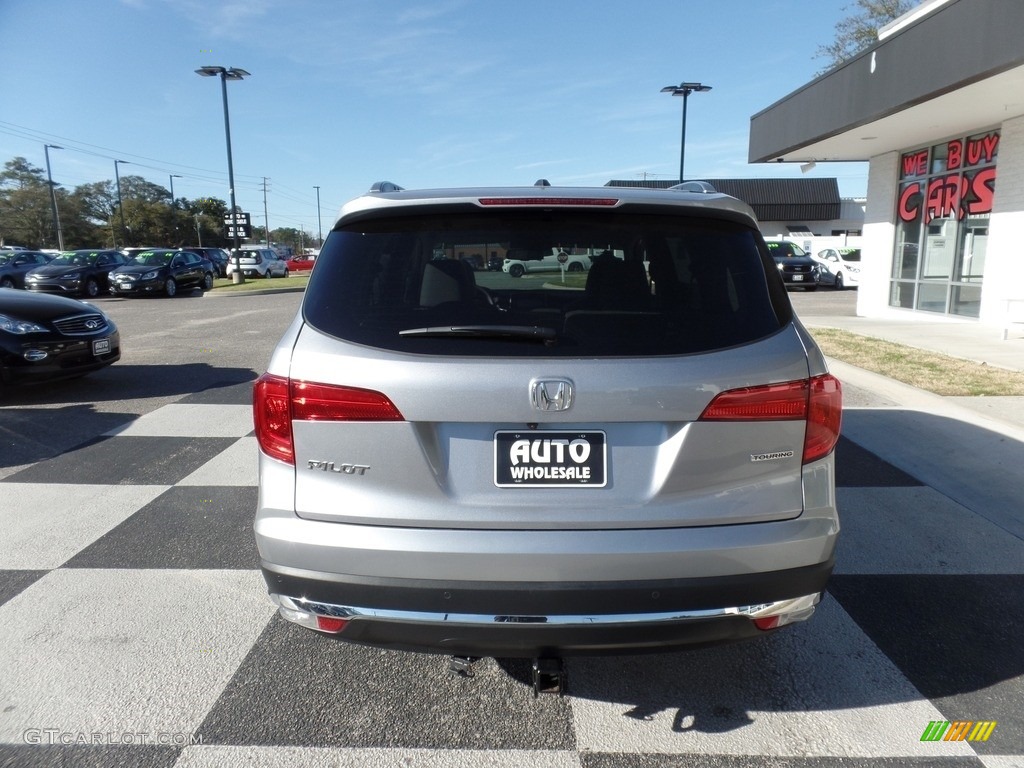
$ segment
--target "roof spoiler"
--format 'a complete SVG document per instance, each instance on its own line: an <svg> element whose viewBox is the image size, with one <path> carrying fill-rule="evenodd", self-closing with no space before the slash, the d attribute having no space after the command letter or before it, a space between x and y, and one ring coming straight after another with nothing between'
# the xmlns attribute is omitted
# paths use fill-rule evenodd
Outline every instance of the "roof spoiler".
<svg viewBox="0 0 1024 768"><path fill-rule="evenodd" d="M389 181L379 181L372 185L369 191L371 193L380 193L404 191L405 189Z"/></svg>
<svg viewBox="0 0 1024 768"><path fill-rule="evenodd" d="M703 181L687 181L670 187L671 190L700 193L711 194L717 193L717 191L710 183Z"/></svg>

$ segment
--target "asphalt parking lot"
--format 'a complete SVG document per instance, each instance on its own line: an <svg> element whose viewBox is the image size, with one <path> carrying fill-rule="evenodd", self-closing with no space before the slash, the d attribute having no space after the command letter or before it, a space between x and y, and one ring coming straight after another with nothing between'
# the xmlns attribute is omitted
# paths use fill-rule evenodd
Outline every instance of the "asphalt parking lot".
<svg viewBox="0 0 1024 768"><path fill-rule="evenodd" d="M0 409L0 757L0 766L414 765L421 766L748 766L753 765L860 766L885 758L893 765L1020 766L1024 749L1024 661L1017 629L1024 624L1024 542L998 521L999 499L960 498L924 472L917 476L847 436L838 448L838 503L844 526L835 577L814 618L761 641L675 654L568 660L569 695L532 698L526 662L482 660L473 679L454 676L444 658L371 649L332 642L277 619L264 594L250 528L257 486L248 390L296 311L302 294L223 297L196 295L176 299L97 301L121 328L123 360L84 379L15 393ZM851 435L910 435L928 415L913 418L887 397L856 388L858 400L846 416ZM800 315L854 313L856 291L790 294ZM931 722L996 722L987 741L922 741ZM950 450L947 473L961 472L963 458Z"/></svg>

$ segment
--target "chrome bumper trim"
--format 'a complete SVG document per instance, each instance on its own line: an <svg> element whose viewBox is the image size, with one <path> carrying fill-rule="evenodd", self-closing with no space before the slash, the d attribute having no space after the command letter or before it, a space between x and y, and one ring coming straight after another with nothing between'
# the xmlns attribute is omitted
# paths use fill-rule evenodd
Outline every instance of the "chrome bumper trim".
<svg viewBox="0 0 1024 768"><path fill-rule="evenodd" d="M774 616L786 617L786 623L804 620L810 616L820 599L819 593L763 604L702 610L628 614L566 614L539 616L523 615L457 614L367 608L327 604L275 594L270 595L271 600L278 606L283 617L294 622L308 625L308 619L322 616L353 620L359 619L438 624L486 625L505 624L541 624L551 626L584 626L667 623L691 620L703 620L736 616L743 616L753 619Z"/></svg>

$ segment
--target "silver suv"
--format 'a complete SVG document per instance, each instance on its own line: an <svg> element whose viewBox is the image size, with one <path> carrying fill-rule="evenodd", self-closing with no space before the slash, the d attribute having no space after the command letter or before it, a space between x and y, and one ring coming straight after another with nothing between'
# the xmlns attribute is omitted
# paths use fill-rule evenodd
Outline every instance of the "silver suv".
<svg viewBox="0 0 1024 768"><path fill-rule="evenodd" d="M269 278L277 276L288 277L288 269L287 262L278 255L273 249L265 248L243 248L237 252L239 266L243 275L247 277L258 277ZM232 253L226 266L226 276L231 276L236 269L236 256Z"/></svg>
<svg viewBox="0 0 1024 768"><path fill-rule="evenodd" d="M254 388L254 419L260 451L256 537L269 594L286 619L347 641L456 656L545 657L668 648L759 636L811 615L830 575L838 530L833 457L841 422L841 392L814 341L793 313L784 284L746 204L698 186L671 190L537 187L408 191L384 182L343 207L319 257L299 312ZM459 255L570 246L595 255L591 268L560 281L522 280L502 272L474 271Z"/></svg>

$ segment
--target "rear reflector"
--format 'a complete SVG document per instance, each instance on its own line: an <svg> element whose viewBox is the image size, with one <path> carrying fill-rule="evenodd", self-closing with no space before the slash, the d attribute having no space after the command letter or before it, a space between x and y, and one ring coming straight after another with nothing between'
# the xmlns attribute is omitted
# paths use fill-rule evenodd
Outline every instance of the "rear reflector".
<svg viewBox="0 0 1024 768"><path fill-rule="evenodd" d="M348 622L348 619L334 617L322 616L316 616L317 628L323 632L337 633L342 631Z"/></svg>
<svg viewBox="0 0 1024 768"><path fill-rule="evenodd" d="M730 390L718 394L704 410L698 421L765 421L806 420L806 427L802 460L805 464L826 456L833 450L838 440L841 424L842 403L840 382L829 374L808 379L768 385Z"/></svg>
<svg viewBox="0 0 1024 768"><path fill-rule="evenodd" d="M498 197L496 198L480 198L479 203L484 206L611 206L618 205L619 198L570 198L548 197Z"/></svg>
<svg viewBox="0 0 1024 768"><path fill-rule="evenodd" d="M264 453L287 463L294 463L292 421L401 421L405 418L385 395L370 390L297 381L267 373L260 377L254 385L253 407L255 431L259 446Z"/></svg>

